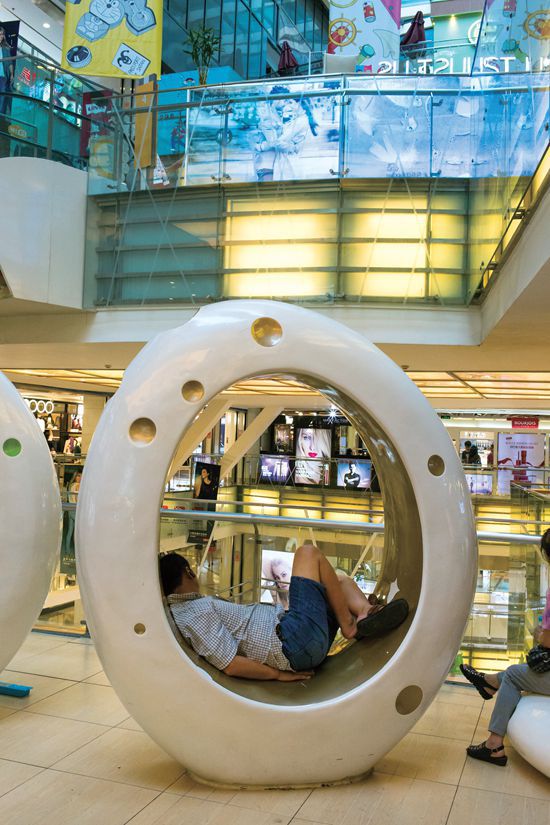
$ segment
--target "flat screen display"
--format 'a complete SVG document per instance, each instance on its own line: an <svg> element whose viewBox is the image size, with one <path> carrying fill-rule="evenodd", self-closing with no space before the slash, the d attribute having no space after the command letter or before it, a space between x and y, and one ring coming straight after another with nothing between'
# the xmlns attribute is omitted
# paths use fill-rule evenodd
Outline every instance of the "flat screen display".
<svg viewBox="0 0 550 825"><path fill-rule="evenodd" d="M260 458L260 481L276 484L285 484L288 480L290 473L290 466L288 457L284 456L268 456L262 455Z"/></svg>
<svg viewBox="0 0 550 825"><path fill-rule="evenodd" d="M491 495L493 491L493 478L491 473L482 473L478 474L470 473L465 473L467 484L471 494L478 495Z"/></svg>
<svg viewBox="0 0 550 825"><path fill-rule="evenodd" d="M372 472L372 461L363 459L361 460L349 459L338 461L338 467L337 486L350 490L357 489L369 489L371 484Z"/></svg>

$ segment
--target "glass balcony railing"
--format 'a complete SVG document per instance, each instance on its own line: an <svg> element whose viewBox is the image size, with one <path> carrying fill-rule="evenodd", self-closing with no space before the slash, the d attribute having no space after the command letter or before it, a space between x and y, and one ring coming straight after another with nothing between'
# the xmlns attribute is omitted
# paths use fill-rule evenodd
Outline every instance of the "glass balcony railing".
<svg viewBox="0 0 550 825"><path fill-rule="evenodd" d="M178 552L186 556L198 573L203 592L244 603L259 601L286 605L293 550L302 544L313 542L326 554L333 566L352 576L364 592L369 593L382 586L387 569L385 560L383 511L380 498L377 509L349 509L338 503L309 510L302 504L252 502L238 502L225 498L210 504L213 509L203 512L194 509L199 502L177 500L177 504L188 509L161 509L159 523L159 552ZM537 521L497 517L488 512L478 517L479 571L476 593L470 617L455 664L456 673L460 661L467 661L486 671L497 670L522 660L530 646L532 629L538 625L543 608L548 576L537 550L543 528ZM86 623L79 592L74 559L74 518L76 504L64 504L65 524L60 564L48 600L37 624L38 628L55 632L86 633ZM173 503L168 495L164 504L170 507ZM339 650L344 643L341 639L334 650Z"/></svg>

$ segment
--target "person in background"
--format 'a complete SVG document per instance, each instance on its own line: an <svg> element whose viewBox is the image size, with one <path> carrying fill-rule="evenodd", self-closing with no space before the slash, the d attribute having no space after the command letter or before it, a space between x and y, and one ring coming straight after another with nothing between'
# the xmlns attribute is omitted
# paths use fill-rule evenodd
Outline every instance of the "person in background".
<svg viewBox="0 0 550 825"><path fill-rule="evenodd" d="M464 448L461 454L461 460L463 465L467 465L470 463L469 460L470 450L472 445L470 440L466 440L464 444Z"/></svg>
<svg viewBox="0 0 550 825"><path fill-rule="evenodd" d="M470 448L468 461L467 463L471 465L481 465L481 458L478 451L477 445L473 444Z"/></svg>
<svg viewBox="0 0 550 825"><path fill-rule="evenodd" d="M493 467L494 461L494 444L491 444L490 447L489 451L487 455L487 466L489 467Z"/></svg>
<svg viewBox="0 0 550 825"><path fill-rule="evenodd" d="M460 664L460 669L465 677L478 691L485 700L491 700L496 694L496 701L489 723L487 740L477 745L469 745L466 750L469 757L499 766L505 766L507 762L504 744L504 739L509 721L517 706L523 691L550 696L550 671L538 672L530 668L527 663L509 666L505 671L494 674L485 674L468 665ZM550 587L546 595L546 604L542 620L542 626L536 628L533 635L535 643L550 650ZM544 561L550 564L550 528L542 536L540 548Z"/></svg>
<svg viewBox="0 0 550 825"><path fill-rule="evenodd" d="M9 103L9 98L7 94L13 86L14 74L14 61L12 57L10 44L7 39L6 33L4 28L0 27L0 114L4 115L7 114Z"/></svg>

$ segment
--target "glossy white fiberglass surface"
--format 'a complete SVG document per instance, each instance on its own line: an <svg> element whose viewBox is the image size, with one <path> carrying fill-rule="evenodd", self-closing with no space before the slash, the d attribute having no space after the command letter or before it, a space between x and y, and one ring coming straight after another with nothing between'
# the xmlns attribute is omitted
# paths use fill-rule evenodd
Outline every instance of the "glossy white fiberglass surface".
<svg viewBox="0 0 550 825"><path fill-rule="evenodd" d="M80 492L77 521L77 555L79 582L89 625L106 673L122 701L146 731L169 753L196 774L216 783L273 786L334 782L364 773L397 743L429 705L447 673L460 642L473 595L476 570L476 542L471 505L460 463L445 429L422 394L393 362L361 335L317 313L283 303L264 301L230 301L203 308L185 325L158 336L145 347L128 368L120 388L106 408L91 444ZM395 445L415 496L411 497L422 536L421 558L422 578L417 610L406 636L388 663L368 680L349 689L344 680L331 700L298 705L276 704L276 686L270 685L270 701L258 702L217 683L185 654L172 634L163 609L157 570L159 508L168 466L182 436L206 402L234 382L253 375L281 374L313 378L318 386L335 387L378 424L377 445L386 451L386 467L393 461L388 443ZM411 713L396 711L397 696L407 687L420 686L423 700ZM283 333L258 343L252 332L259 318L274 318ZM181 389L189 382L200 382L205 396L188 401ZM444 473L434 476L427 463L434 454L443 460ZM408 512L394 512L392 518L406 520ZM142 635L133 630L138 622L146 627ZM136 424L144 419L155 426Z"/></svg>
<svg viewBox="0 0 550 825"><path fill-rule="evenodd" d="M0 658L0 670L5 667L21 645L40 611L47 595L60 543L61 519L61 504L58 484L46 439L20 394L6 377L0 372Z"/></svg>

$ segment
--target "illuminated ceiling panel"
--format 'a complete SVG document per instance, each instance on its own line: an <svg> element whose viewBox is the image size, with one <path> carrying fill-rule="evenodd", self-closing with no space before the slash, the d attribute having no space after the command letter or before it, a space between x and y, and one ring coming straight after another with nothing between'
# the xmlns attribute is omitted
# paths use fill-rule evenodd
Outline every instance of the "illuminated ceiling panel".
<svg viewBox="0 0 550 825"><path fill-rule="evenodd" d="M428 398L471 398L508 400L515 403L519 400L550 400L550 373L536 372L484 373L428 371L409 371L408 375ZM78 370L64 369L16 369L3 371L11 380L20 384L24 383L26 377L43 380L46 387L49 380L77 384L94 388L99 387L114 391L118 388L124 374L123 370L91 369ZM318 395L317 391L302 385L287 376L266 378L261 377L240 382L224 391L227 395L258 395L312 397Z"/></svg>

